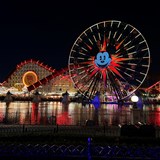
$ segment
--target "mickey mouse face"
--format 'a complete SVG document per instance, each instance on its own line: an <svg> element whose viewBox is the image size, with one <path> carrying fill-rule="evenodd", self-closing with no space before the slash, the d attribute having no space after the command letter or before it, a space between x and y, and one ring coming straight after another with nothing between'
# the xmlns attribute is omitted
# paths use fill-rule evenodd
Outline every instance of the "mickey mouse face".
<svg viewBox="0 0 160 160"><path fill-rule="evenodd" d="M109 56L108 52L102 52L104 53L100 52L99 52L96 57L95 62L95 63L98 67L102 67L102 68L106 67L110 64L111 60L111 58L109 58Z"/></svg>

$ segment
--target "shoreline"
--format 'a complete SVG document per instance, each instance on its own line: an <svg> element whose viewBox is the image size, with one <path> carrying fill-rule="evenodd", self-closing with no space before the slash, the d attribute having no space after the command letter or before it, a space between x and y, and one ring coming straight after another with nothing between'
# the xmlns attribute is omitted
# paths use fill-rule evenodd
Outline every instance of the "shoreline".
<svg viewBox="0 0 160 160"><path fill-rule="evenodd" d="M32 103L33 97L29 97L29 96L27 97L13 96L13 101L11 102L18 101L31 101ZM58 98L48 98L42 97L40 102L44 102L47 101L45 102L49 101L62 102L62 97ZM85 105L86 104L92 104L92 102L90 102L84 101L84 102L76 98L70 98L70 102L74 102L81 103ZM160 104L160 100L158 101L154 100L150 101L148 100L147 100L143 101L144 106L145 105L148 104L148 105L153 104ZM100 104L119 104L118 102L114 101L113 102L107 101L109 102L105 101L107 102L100 102ZM119 105L131 105L134 103L132 102L123 102L123 103ZM6 102L4 101L5 97L5 96L0 96L0 101L2 102Z"/></svg>

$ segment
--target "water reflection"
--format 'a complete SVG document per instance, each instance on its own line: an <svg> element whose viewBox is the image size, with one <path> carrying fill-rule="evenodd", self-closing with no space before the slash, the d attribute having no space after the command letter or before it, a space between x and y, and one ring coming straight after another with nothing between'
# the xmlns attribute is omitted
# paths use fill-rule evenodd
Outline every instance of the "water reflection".
<svg viewBox="0 0 160 160"><path fill-rule="evenodd" d="M31 124L38 124L38 122L40 121L39 110L38 112L39 108L39 103L32 103L31 114ZM42 115L43 115L43 114L42 113Z"/></svg>
<svg viewBox="0 0 160 160"><path fill-rule="evenodd" d="M22 102L14 101L7 107L5 102L0 102L0 123L11 124L42 124L47 125L47 124L70 125L85 125L87 120L93 120L96 125L109 125L126 124L133 123L134 117L138 117L137 120L142 122L156 125L160 127L160 105L151 105L145 106L134 115L132 108L129 104L128 106L123 106L120 108L115 104L102 104L96 108L94 104L86 104L85 106L80 103L75 103L63 104L60 102L41 102L37 103L29 102Z"/></svg>
<svg viewBox="0 0 160 160"><path fill-rule="evenodd" d="M69 110L69 105L67 104L63 104L62 102L62 112L57 115L57 124L62 125L70 125L72 122L72 118L70 117Z"/></svg>

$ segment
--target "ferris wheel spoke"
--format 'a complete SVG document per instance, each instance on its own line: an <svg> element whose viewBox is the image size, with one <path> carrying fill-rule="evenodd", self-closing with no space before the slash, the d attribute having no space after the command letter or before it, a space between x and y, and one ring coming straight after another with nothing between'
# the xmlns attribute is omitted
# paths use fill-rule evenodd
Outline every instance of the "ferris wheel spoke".
<svg viewBox="0 0 160 160"><path fill-rule="evenodd" d="M89 97L87 98L92 99L93 98L92 95L95 94L96 89L96 85L98 80L94 77L95 78L93 78L89 81L87 81L87 84L85 86L87 85L88 87L86 91L84 92L87 92Z"/></svg>
<svg viewBox="0 0 160 160"><path fill-rule="evenodd" d="M110 81L111 85L112 88L117 98L118 99L122 99L123 98L123 94L122 90L121 83L114 75L110 73L109 76Z"/></svg>
<svg viewBox="0 0 160 160"><path fill-rule="evenodd" d="M92 85L90 89L90 92L89 99L93 99L93 95L95 95L97 91L96 84L97 84L97 80L95 80L95 81Z"/></svg>
<svg viewBox="0 0 160 160"><path fill-rule="evenodd" d="M116 51L116 53L119 52L125 48L128 47L127 51L128 50L133 48L134 47L132 46L137 47L137 45L141 44L146 41L142 40L138 40L136 39L140 36L135 36L132 40L130 37L130 36L134 31L135 33L133 34L138 34L139 35L139 32L135 30L137 29L133 28L130 32L125 35L125 38L124 36L120 43L123 42L123 47L121 44L121 48L119 47ZM119 36L117 40L118 42L119 38ZM120 37L122 35L121 33Z"/></svg>
<svg viewBox="0 0 160 160"><path fill-rule="evenodd" d="M126 24L124 28L124 25L123 28L118 37L117 39L118 43L121 38L123 39L121 41L126 39L124 38L123 35L125 32L128 26L128 24Z"/></svg>

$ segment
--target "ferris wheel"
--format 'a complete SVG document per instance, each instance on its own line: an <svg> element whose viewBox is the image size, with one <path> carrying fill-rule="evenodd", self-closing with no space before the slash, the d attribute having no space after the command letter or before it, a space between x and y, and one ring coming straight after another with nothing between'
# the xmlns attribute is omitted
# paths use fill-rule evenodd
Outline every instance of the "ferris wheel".
<svg viewBox="0 0 160 160"><path fill-rule="evenodd" d="M144 81L146 77L149 70L150 64L150 51L147 42L144 37L136 28L129 24L124 23L120 21L114 20L110 20L97 23L91 26L81 33L74 43L71 49L68 62L70 76L75 86L79 91L84 96L89 99L93 99L96 94L98 93L102 95L115 95L118 100L124 100L136 91L141 85Z"/></svg>

